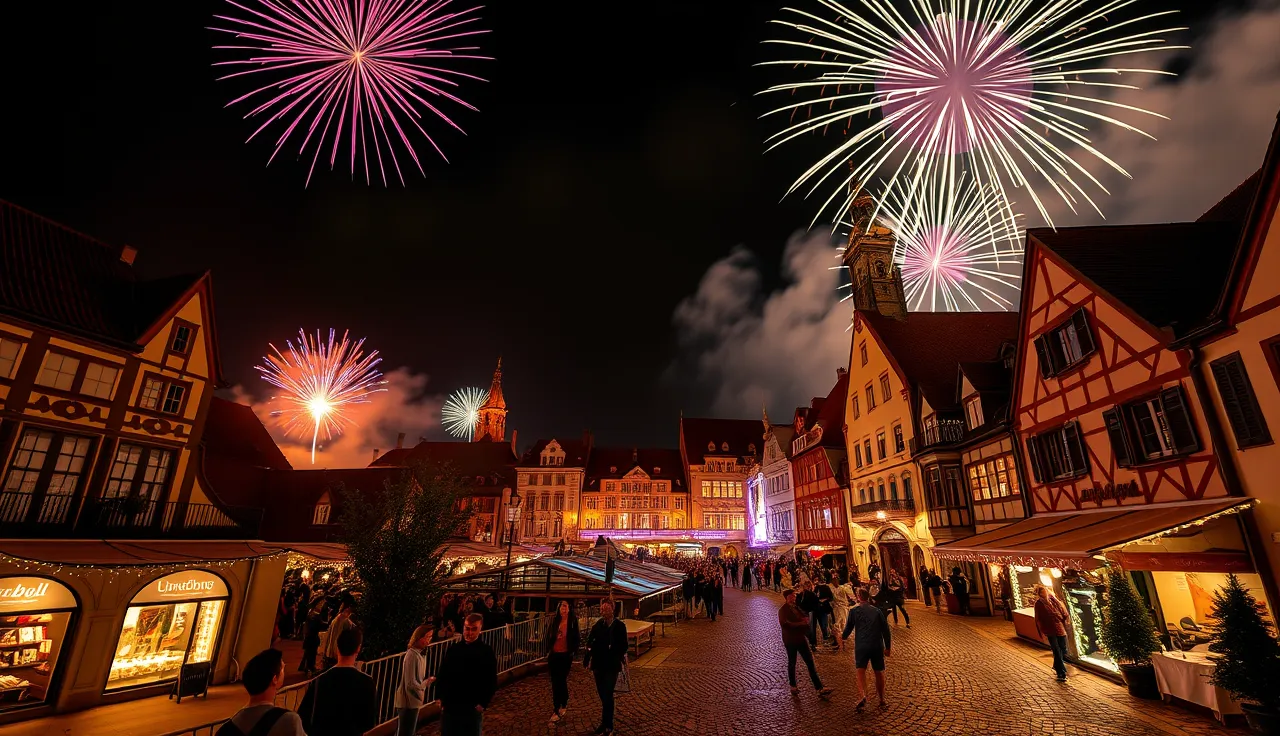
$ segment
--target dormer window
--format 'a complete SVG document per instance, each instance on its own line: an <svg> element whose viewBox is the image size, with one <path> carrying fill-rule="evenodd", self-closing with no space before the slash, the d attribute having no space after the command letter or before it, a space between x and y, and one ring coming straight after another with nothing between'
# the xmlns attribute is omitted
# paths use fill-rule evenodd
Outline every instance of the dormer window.
<svg viewBox="0 0 1280 736"><path fill-rule="evenodd" d="M970 430L976 429L984 424L984 418L982 410L981 401L979 396L973 396L965 401L964 405L967 424Z"/></svg>
<svg viewBox="0 0 1280 736"><path fill-rule="evenodd" d="M756 445L753 443L748 445L748 454L753 455L757 454L757 450Z"/></svg>
<svg viewBox="0 0 1280 736"><path fill-rule="evenodd" d="M654 474L657 475L661 473L661 469L659 466L655 466L653 469Z"/></svg>
<svg viewBox="0 0 1280 736"><path fill-rule="evenodd" d="M324 493L316 503L313 509L313 514L312 525L324 525L329 523L331 508L330 498L328 493Z"/></svg>
<svg viewBox="0 0 1280 736"><path fill-rule="evenodd" d="M617 466L610 466L610 473L615 475L618 471Z"/></svg>
<svg viewBox="0 0 1280 736"><path fill-rule="evenodd" d="M725 442L723 442L721 446L721 450L724 452L728 452L730 448L729 447L729 443Z"/></svg>
<svg viewBox="0 0 1280 736"><path fill-rule="evenodd" d="M714 452L715 450L715 443L712 441L708 443L708 447L707 448L709 452Z"/></svg>
<svg viewBox="0 0 1280 736"><path fill-rule="evenodd" d="M170 333L167 348L167 353L183 356L189 355L193 346L198 325L182 320L175 320Z"/></svg>

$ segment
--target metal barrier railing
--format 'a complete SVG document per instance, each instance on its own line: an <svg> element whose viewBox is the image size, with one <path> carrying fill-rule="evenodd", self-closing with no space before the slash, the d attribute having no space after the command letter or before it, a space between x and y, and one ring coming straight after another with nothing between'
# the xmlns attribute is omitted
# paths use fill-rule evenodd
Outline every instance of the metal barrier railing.
<svg viewBox="0 0 1280 736"><path fill-rule="evenodd" d="M538 616L511 625L482 632L480 639L494 649L499 675L546 657L543 650L546 616ZM360 669L373 677L378 708L378 723L383 724L397 717L394 703L396 691L400 684L402 652L359 664ZM290 685L279 690L275 700L277 706L298 711L311 680ZM428 677L437 676L447 649L460 639L434 642L425 651ZM161 736L212 736L227 719L221 719L194 727L170 732ZM430 703L436 699L435 684L428 689L425 701Z"/></svg>

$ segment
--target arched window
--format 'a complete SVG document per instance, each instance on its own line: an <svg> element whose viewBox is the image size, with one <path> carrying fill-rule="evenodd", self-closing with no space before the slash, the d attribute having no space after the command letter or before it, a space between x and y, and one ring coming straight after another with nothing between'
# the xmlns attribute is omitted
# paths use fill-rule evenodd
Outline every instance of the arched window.
<svg viewBox="0 0 1280 736"><path fill-rule="evenodd" d="M728 452L729 450L729 443L725 442L722 442L721 446L721 450L724 452Z"/></svg>
<svg viewBox="0 0 1280 736"><path fill-rule="evenodd" d="M866 487L859 487L859 494L860 504L866 504L867 502L866 491Z"/></svg>
<svg viewBox="0 0 1280 736"><path fill-rule="evenodd" d="M715 451L715 444L713 441L709 441L708 446L708 451L713 452Z"/></svg>
<svg viewBox="0 0 1280 736"><path fill-rule="evenodd" d="M883 478L879 478L881 479L877 479L878 487L878 500L882 501L886 500L885 485Z"/></svg>
<svg viewBox="0 0 1280 736"><path fill-rule="evenodd" d="M910 473L904 473L902 477L902 490L904 499L910 500L913 499L912 484L912 479Z"/></svg>
<svg viewBox="0 0 1280 736"><path fill-rule="evenodd" d="M899 497L896 477L891 475L889 479L889 498L894 501L897 501Z"/></svg>

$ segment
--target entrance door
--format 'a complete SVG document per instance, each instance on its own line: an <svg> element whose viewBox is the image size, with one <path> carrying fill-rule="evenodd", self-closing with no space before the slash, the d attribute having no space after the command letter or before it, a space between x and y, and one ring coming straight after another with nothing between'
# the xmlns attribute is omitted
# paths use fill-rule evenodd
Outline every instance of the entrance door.
<svg viewBox="0 0 1280 736"><path fill-rule="evenodd" d="M882 578L887 582L890 569L894 570L907 581L908 589L907 594L914 597L914 577L911 573L910 568L911 560L909 547L906 542L886 542L882 541L879 548L881 556Z"/></svg>

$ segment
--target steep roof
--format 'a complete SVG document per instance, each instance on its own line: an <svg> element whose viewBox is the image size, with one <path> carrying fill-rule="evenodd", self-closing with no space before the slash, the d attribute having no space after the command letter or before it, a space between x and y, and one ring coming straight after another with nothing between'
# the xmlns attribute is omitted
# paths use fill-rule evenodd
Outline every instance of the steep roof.
<svg viewBox="0 0 1280 736"><path fill-rule="evenodd" d="M0 313L51 329L63 331L117 347L137 350L138 340L206 274L190 274L151 281L138 280L131 265L122 260L123 248L111 246L7 202L0 201Z"/></svg>
<svg viewBox="0 0 1280 736"><path fill-rule="evenodd" d="M975 391L980 393L997 392L1007 393L1011 390L1012 373L1002 360L992 360L988 361L964 361L959 364L959 370L969 382ZM959 380L956 387L959 391ZM957 397L963 399L962 395Z"/></svg>
<svg viewBox="0 0 1280 736"><path fill-rule="evenodd" d="M1017 312L910 312L905 320L895 320L874 312L859 310L881 341L895 363L906 375L908 382L921 393L935 411L957 406L957 367L960 363L993 359L998 353L1003 342L1017 340L1019 320Z"/></svg>
<svg viewBox="0 0 1280 736"><path fill-rule="evenodd" d="M593 448L586 472L586 485L589 489L598 479L614 479L622 477L637 466L652 478L673 481L673 489L684 491L684 472L679 451L674 449L656 448L620 448L599 447Z"/></svg>
<svg viewBox="0 0 1280 736"><path fill-rule="evenodd" d="M806 431L820 424L823 429L821 439L817 446L828 448L845 449L843 431L847 400L849 380L848 371L841 371L829 395L820 401L817 412L811 412L811 421L806 423Z"/></svg>
<svg viewBox="0 0 1280 736"><path fill-rule="evenodd" d="M763 443L763 427L760 420L700 418L682 418L680 422L681 438L690 464L697 464L704 455L743 457L759 456ZM707 449L713 445L715 449ZM753 445L756 451L751 451ZM728 448L723 447L727 442Z"/></svg>
<svg viewBox="0 0 1280 736"><path fill-rule="evenodd" d="M1176 337L1185 334L1210 316L1224 287L1242 228L1241 221L1205 221L1192 223L1084 227L1059 229L1037 228L1028 231L1028 240L1034 239L1057 255L1097 288L1127 307L1155 328L1170 328Z"/></svg>
<svg viewBox="0 0 1280 736"><path fill-rule="evenodd" d="M574 467L585 467L590 453L590 444L584 439L577 439L563 440L558 438L538 439L520 458L519 465L523 467L539 466L541 453L553 439L565 453L565 466Z"/></svg>
<svg viewBox="0 0 1280 736"><path fill-rule="evenodd" d="M794 428L788 424L771 424L770 430L776 439L785 456L789 459L791 456L792 444L795 434Z"/></svg>
<svg viewBox="0 0 1280 736"><path fill-rule="evenodd" d="M1239 185L1235 189L1197 219L1197 222L1213 222L1217 221L1236 222L1243 222L1246 218L1263 176L1263 169L1260 168Z"/></svg>
<svg viewBox="0 0 1280 736"><path fill-rule="evenodd" d="M500 409L505 410L506 406L501 383L502 375L501 358L499 358L495 371L492 378L486 401L482 404L481 409Z"/></svg>
<svg viewBox="0 0 1280 736"><path fill-rule="evenodd" d="M503 486L513 486L515 479L514 467L518 460L509 443L499 442L423 442L411 448L405 448L389 451L374 461L369 467L404 467L412 463L419 462L446 464L452 468L464 479L476 484L475 478L485 478L484 487L475 488L475 495L499 495Z"/></svg>

